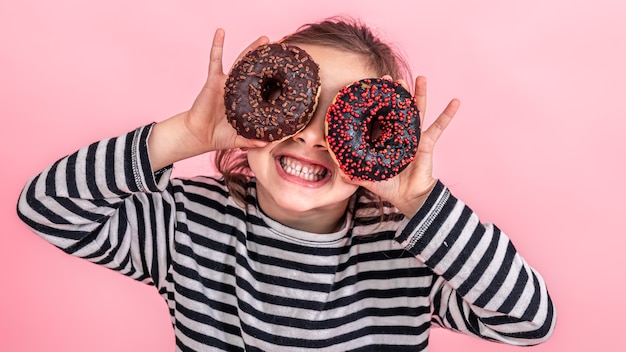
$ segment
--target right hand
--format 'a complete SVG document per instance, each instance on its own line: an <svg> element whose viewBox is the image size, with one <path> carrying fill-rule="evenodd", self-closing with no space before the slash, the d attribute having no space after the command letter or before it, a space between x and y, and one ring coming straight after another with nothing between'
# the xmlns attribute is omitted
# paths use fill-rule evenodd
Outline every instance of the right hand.
<svg viewBox="0 0 626 352"><path fill-rule="evenodd" d="M225 34L223 29L217 29L214 36L211 49L208 76L205 84L191 108L185 115L185 123L190 133L210 150L230 149L236 147L254 147L259 146L259 141L246 139L238 135L225 118L224 93L224 87L227 76L223 71L222 61L224 38ZM237 60L253 49L270 41L267 37L262 36L249 45L239 56Z"/></svg>
<svg viewBox="0 0 626 352"><path fill-rule="evenodd" d="M264 146L267 142L257 140L247 139L237 134L235 130L226 119L224 101L224 88L227 76L223 71L222 58L225 33L223 29L217 29L214 36L210 53L210 59L207 79L202 89L189 110L176 115L167 120L157 123L153 128L148 143L153 171L178 161L210 151L235 148L252 148ZM269 43L269 38L262 36L253 42L238 56L237 61L250 51L261 45Z"/></svg>

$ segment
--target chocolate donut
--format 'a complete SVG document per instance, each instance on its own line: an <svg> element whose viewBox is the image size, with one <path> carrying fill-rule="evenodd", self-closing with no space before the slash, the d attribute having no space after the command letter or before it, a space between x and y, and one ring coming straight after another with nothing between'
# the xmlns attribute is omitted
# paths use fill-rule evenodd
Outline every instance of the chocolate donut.
<svg viewBox="0 0 626 352"><path fill-rule="evenodd" d="M335 97L328 110L325 123L326 137L331 154L343 172L351 179L377 181L388 179L398 174L414 160L416 154L420 136L420 123L418 110L410 93L398 83L383 79L373 78L361 80L341 89Z"/></svg>
<svg viewBox="0 0 626 352"><path fill-rule="evenodd" d="M242 137L269 141L278 141L295 134L303 129L308 123L316 106L320 88L319 67L304 50L296 46L283 43L274 43L261 46L251 51L235 64L230 73L225 86L225 94L226 118Z"/></svg>

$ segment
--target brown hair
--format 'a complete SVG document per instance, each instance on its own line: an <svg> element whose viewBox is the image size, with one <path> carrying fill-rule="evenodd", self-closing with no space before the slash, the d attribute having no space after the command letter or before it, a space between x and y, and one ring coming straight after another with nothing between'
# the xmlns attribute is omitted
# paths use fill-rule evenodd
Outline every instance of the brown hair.
<svg viewBox="0 0 626 352"><path fill-rule="evenodd" d="M411 81L411 74L410 67L407 62L397 49L384 42L366 25L357 19L342 17L331 17L317 23L304 24L293 33L282 38L281 42L297 45L313 45L329 47L358 54L366 60L370 68L380 76L389 75L395 80L404 79L409 85ZM215 164L218 171L222 174L224 181L232 195L244 205L246 201L248 180L252 173L249 166L246 152L234 149L217 151L215 155ZM372 199L379 199L379 206L383 206L379 198L363 188L359 188L358 193Z"/></svg>

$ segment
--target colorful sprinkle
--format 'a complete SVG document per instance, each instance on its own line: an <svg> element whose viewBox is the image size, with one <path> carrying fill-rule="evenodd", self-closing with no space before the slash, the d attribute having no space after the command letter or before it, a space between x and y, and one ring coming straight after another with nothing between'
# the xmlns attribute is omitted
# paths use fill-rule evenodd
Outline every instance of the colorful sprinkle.
<svg viewBox="0 0 626 352"><path fill-rule="evenodd" d="M392 178L406 168L415 158L420 135L418 110L410 93L398 83L376 78L361 80L341 89L328 110L326 118L326 140L342 171L352 179L378 181Z"/></svg>

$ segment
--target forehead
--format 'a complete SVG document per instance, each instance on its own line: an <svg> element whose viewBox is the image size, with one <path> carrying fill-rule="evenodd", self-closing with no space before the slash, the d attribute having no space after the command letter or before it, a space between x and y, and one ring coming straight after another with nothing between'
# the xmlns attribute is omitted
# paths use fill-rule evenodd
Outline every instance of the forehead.
<svg viewBox="0 0 626 352"><path fill-rule="evenodd" d="M320 75L322 87L326 89L338 90L344 86L364 78L370 78L379 76L376 72L367 65L365 58L359 54L352 52L341 50L331 47L315 45L304 45L297 45L306 51L320 67Z"/></svg>

